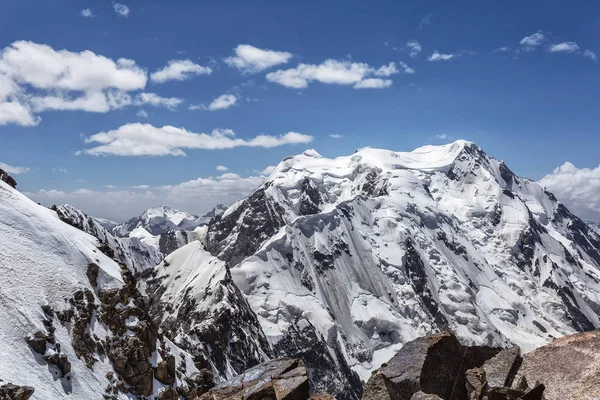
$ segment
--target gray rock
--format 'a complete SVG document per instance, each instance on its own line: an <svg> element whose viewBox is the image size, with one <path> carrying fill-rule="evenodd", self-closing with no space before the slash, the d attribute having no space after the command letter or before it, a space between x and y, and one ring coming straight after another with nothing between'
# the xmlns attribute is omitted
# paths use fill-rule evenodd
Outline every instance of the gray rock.
<svg viewBox="0 0 600 400"><path fill-rule="evenodd" d="M20 386L10 383L0 386L0 399L5 400L27 400L32 396L34 392L34 388L27 386Z"/></svg>
<svg viewBox="0 0 600 400"><path fill-rule="evenodd" d="M425 393L434 394L446 400L461 400L467 398L465 379L465 372L469 369L480 366L488 359L497 354L499 350L487 347L464 347L451 331L440 333L420 338L408 343L387 363L374 373L366 384L362 400L410 400L415 393L421 391Z"/></svg>
<svg viewBox="0 0 600 400"><path fill-rule="evenodd" d="M530 383L540 382L545 385L544 396L547 400L582 399L589 399L600 398L600 330L562 337L523 356L523 363L517 374L517 381L523 377Z"/></svg>
<svg viewBox="0 0 600 400"><path fill-rule="evenodd" d="M283 400L304 400L309 398L309 384L307 370L302 361L297 359L282 358L269 361L249 369L242 374L217 386L201 396L199 400L244 399Z"/></svg>
<svg viewBox="0 0 600 400"><path fill-rule="evenodd" d="M26 341L31 348L37 353L41 355L44 355L46 351L46 346L48 341L48 337L46 333L42 331L37 331L31 336L26 337Z"/></svg>

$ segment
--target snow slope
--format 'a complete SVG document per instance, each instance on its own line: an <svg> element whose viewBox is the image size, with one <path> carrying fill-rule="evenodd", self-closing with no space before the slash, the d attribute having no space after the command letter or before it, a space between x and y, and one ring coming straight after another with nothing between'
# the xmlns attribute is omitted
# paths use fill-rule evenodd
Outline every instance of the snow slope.
<svg viewBox="0 0 600 400"><path fill-rule="evenodd" d="M92 398L103 392L107 384L106 373L112 369L106 359L97 363L93 372L85 367L85 363L77 358L71 344L70 331L56 322L56 340L61 344L63 353L67 355L74 372L71 379L57 378L55 369L48 368L38 354L33 352L24 340L26 336L44 328L42 306L49 305L57 309L66 308L65 300L71 297L77 288L91 287L86 272L89 263L96 263L100 268L98 283L99 288L120 288L122 284L119 266L96 248L97 240L91 236L60 221L55 212L38 205L4 183L0 181L0 274L2 281L0 288L0 377L6 382L35 387L33 399ZM104 329L97 324L95 332L102 335Z"/></svg>
<svg viewBox="0 0 600 400"><path fill-rule="evenodd" d="M600 237L534 181L515 176L504 163L487 156L477 145L462 140L445 146L427 146L405 153L374 149L363 149L350 156L328 159L311 150L281 162L263 186L210 222L206 234L206 249L226 262L236 283L245 294L271 344L278 353L286 354L292 332L305 332L308 326L323 341L341 368L345 362L364 379L408 341L427 332L450 327L467 343L498 345L519 344L525 351L547 343L551 338L600 326Z"/></svg>

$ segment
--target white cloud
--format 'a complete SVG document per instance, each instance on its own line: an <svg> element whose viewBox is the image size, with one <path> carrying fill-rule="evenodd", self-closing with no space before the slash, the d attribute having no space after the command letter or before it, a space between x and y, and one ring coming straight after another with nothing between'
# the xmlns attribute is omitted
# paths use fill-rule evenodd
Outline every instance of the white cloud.
<svg viewBox="0 0 600 400"><path fill-rule="evenodd" d="M436 138L443 140L449 139L449 136L446 134L436 134Z"/></svg>
<svg viewBox="0 0 600 400"><path fill-rule="evenodd" d="M125 221L133 216L138 215L147 208L166 204L199 215L209 212L215 204L231 204L247 195L263 183L265 177L255 176L242 178L238 177L222 177L217 178L200 178L172 185L155 187L151 186L145 189L125 190L95 190L81 189L70 192L55 190L42 190L32 193L26 193L30 198L47 206L54 204L69 204L91 215L118 221ZM110 184L106 189L115 189Z"/></svg>
<svg viewBox="0 0 600 400"><path fill-rule="evenodd" d="M432 14L431 13L422 18L419 24L419 29L421 29L430 24L431 22L431 18Z"/></svg>
<svg viewBox="0 0 600 400"><path fill-rule="evenodd" d="M112 189L116 188L116 186L110 184L103 186L108 189Z"/></svg>
<svg viewBox="0 0 600 400"><path fill-rule="evenodd" d="M0 100L0 125L13 124L24 126L33 126L39 124L40 118L33 115L31 109L26 105L22 104L18 101L9 101L1 102Z"/></svg>
<svg viewBox="0 0 600 400"><path fill-rule="evenodd" d="M392 80L385 80L378 78L369 78L361 81L352 86L356 89L376 89L387 88L392 85Z"/></svg>
<svg viewBox="0 0 600 400"><path fill-rule="evenodd" d="M227 180L236 179L240 179L240 177L238 174L232 173L225 173L221 175L216 178L220 180L224 180L229 179Z"/></svg>
<svg viewBox="0 0 600 400"><path fill-rule="evenodd" d="M129 15L130 11L129 7L125 5L118 3L114 3L113 6L114 10L117 14L121 16L126 17Z"/></svg>
<svg viewBox="0 0 600 400"><path fill-rule="evenodd" d="M57 167L59 168L52 168L53 172L59 172L63 173L68 174L68 170L67 169L62 167Z"/></svg>
<svg viewBox="0 0 600 400"><path fill-rule="evenodd" d="M567 162L540 180L540 184L544 186L571 210L574 214L587 221L600 222L600 165L595 168L577 168L571 162Z"/></svg>
<svg viewBox="0 0 600 400"><path fill-rule="evenodd" d="M234 50L236 55L224 59L226 64L239 70L245 73L257 73L272 67L276 65L285 64L294 56L288 52L283 52L264 49L260 49L250 45L244 44L242 45L238 45Z"/></svg>
<svg viewBox="0 0 600 400"><path fill-rule="evenodd" d="M300 64L294 68L272 72L266 75L267 80L287 87L299 89L308 87L309 82L316 81L327 84L352 85L356 88L364 88L387 87L391 85L392 80L372 79L365 79L377 73L381 74L390 72L390 66L383 66L378 69L373 68L365 63L352 62L348 60L337 60L329 59L318 65L312 64Z"/></svg>
<svg viewBox="0 0 600 400"><path fill-rule="evenodd" d="M191 110L202 110L213 111L225 109L229 108L237 103L238 98L234 95L229 94L225 94L220 96L215 99L207 106L201 104L199 105L192 105L188 108Z"/></svg>
<svg viewBox="0 0 600 400"><path fill-rule="evenodd" d="M534 47L538 46L543 43L546 39L546 37L543 33L539 31L529 36L524 37L520 42L520 45L525 46Z"/></svg>
<svg viewBox="0 0 600 400"><path fill-rule="evenodd" d="M177 107L184 102L182 99L173 97L169 98L162 97L154 93L141 93L137 95L133 104L138 105L145 105L145 104L157 107L163 107L173 109Z"/></svg>
<svg viewBox="0 0 600 400"><path fill-rule="evenodd" d="M144 118L146 118L150 115L144 110L139 110L136 115L139 117Z"/></svg>
<svg viewBox="0 0 600 400"><path fill-rule="evenodd" d="M146 184L142 184L144 185L136 185L129 187L132 189L148 189L150 186Z"/></svg>
<svg viewBox="0 0 600 400"><path fill-rule="evenodd" d="M219 165L216 168L217 171L227 171L230 169L225 166Z"/></svg>
<svg viewBox="0 0 600 400"><path fill-rule="evenodd" d="M12 174L16 175L25 173L29 172L30 169L26 167L12 166L8 164L1 162L0 163L0 168L9 174Z"/></svg>
<svg viewBox="0 0 600 400"><path fill-rule="evenodd" d="M275 171L276 167L277 166L267 166L266 168L260 171L254 171L257 173L261 175L270 175Z"/></svg>
<svg viewBox="0 0 600 400"><path fill-rule="evenodd" d="M556 52L573 53L579 51L579 46L574 42L564 42L560 43L554 44L548 47L548 51L552 52Z"/></svg>
<svg viewBox="0 0 600 400"><path fill-rule="evenodd" d="M406 43L406 47L409 49L409 53L410 57L415 58L422 50L421 46L419 42L415 40L411 40Z"/></svg>
<svg viewBox="0 0 600 400"><path fill-rule="evenodd" d="M400 60L399 65L403 73L408 74L414 74L415 72L416 71L412 68L411 68L405 63L401 61Z"/></svg>
<svg viewBox="0 0 600 400"><path fill-rule="evenodd" d="M387 66L382 66L376 70L375 69L374 75L382 77L388 77L392 75L396 74L399 72L394 62L390 62Z"/></svg>
<svg viewBox="0 0 600 400"><path fill-rule="evenodd" d="M87 8L86 9L82 9L80 14L82 17L89 18L94 18L95 16L91 9Z"/></svg>
<svg viewBox="0 0 600 400"><path fill-rule="evenodd" d="M507 46L505 46L493 50L492 52L498 53L501 52L510 52L511 50L511 48Z"/></svg>
<svg viewBox="0 0 600 400"><path fill-rule="evenodd" d="M37 125L40 119L35 113L51 110L79 110L93 112L105 112L131 104L131 97L127 92L143 89L147 81L146 72L132 60L122 58L115 61L90 51L72 52L65 50L56 50L49 46L26 41L16 41L0 51L0 125L11 123L27 126Z"/></svg>
<svg viewBox="0 0 600 400"><path fill-rule="evenodd" d="M328 136L334 139L340 139L344 137L343 135L339 134L331 134Z"/></svg>
<svg viewBox="0 0 600 400"><path fill-rule="evenodd" d="M190 132L185 129L171 126L155 127L151 124L131 123L110 131L97 133L84 140L88 143L95 143L99 146L77 152L76 154L134 156L155 156L170 155L181 156L185 155L184 149L204 149L208 150L227 149L238 147L257 147L270 148L288 144L308 143L312 141L312 136L294 132L289 132L279 136L272 136L262 134L250 139L237 138L232 130L213 130L211 134Z"/></svg>
<svg viewBox="0 0 600 400"><path fill-rule="evenodd" d="M438 51L434 51L434 52L428 59L428 61L446 61L451 59L455 57L457 55L453 54L449 54L439 53Z"/></svg>
<svg viewBox="0 0 600 400"><path fill-rule="evenodd" d="M583 57L585 57L593 61L597 61L598 57L597 57L596 53L588 49L586 49L583 53Z"/></svg>
<svg viewBox="0 0 600 400"><path fill-rule="evenodd" d="M210 75L213 71L210 67L206 67L194 63L190 60L171 60L165 67L151 74L150 78L153 82L162 83L173 80L183 81L197 75Z"/></svg>

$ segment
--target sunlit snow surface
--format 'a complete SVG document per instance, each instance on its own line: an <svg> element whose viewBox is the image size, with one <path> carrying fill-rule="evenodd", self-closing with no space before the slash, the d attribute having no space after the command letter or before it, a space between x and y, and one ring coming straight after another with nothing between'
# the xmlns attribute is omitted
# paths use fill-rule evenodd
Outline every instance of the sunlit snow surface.
<svg viewBox="0 0 600 400"><path fill-rule="evenodd" d="M105 376L111 368L106 358L96 363L93 371L86 368L85 363L77 358L71 345L71 333L55 319L56 339L61 345L62 353L67 355L74 371L71 381L55 378L49 368L39 355L31 350L25 340L26 336L38 330L44 330L42 306L49 305L60 311L69 307L65 300L71 297L76 290L85 287L91 289L86 273L89 262L101 266L97 285L104 288L121 287L122 283L119 266L96 249L97 239L60 221L55 212L38 205L4 183L0 181L0 274L2 281L0 289L0 379L19 385L27 385L36 388L32 399L95 398L104 391L107 384ZM94 328L99 336L104 336L102 327L97 323Z"/></svg>
<svg viewBox="0 0 600 400"><path fill-rule="evenodd" d="M475 144L460 141L444 146L426 146L409 153L364 148L349 156L328 160L313 150L282 161L263 186L268 199L282 207L286 224L254 254L232 268L233 279L246 295L270 341L276 344L292 325L308 319L333 349L338 345L351 366L365 379L406 342L443 325L434 323L433 309L467 342L498 345L517 344L528 350L548 342L551 338L575 332L563 300L554 287L569 287L577 307L594 326L599 327L600 277L597 261L574 241L568 220L557 218L558 203L535 182L514 176L502 162L488 157ZM304 187L312 187L319 197L314 215L301 215L302 204L314 202ZM411 276L407 268L409 246L414 249L410 260L421 260L423 273ZM532 234L531 259L519 264L525 246ZM228 216L245 203L237 202L222 215ZM322 262L322 255L331 256L332 266ZM419 288L418 279L424 279L425 288Z"/></svg>

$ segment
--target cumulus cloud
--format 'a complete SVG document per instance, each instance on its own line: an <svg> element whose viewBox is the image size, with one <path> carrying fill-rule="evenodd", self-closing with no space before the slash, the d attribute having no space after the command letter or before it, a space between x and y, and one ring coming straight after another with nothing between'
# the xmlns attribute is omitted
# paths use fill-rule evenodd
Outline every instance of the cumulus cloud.
<svg viewBox="0 0 600 400"><path fill-rule="evenodd" d="M219 129L213 130L210 134L189 132L185 129L171 126L155 127L151 124L131 123L110 131L97 133L85 139L85 143L94 143L98 146L80 151L76 154L132 156L161 156L166 155L185 156L184 149L204 149L208 150L227 149L238 147L257 147L270 148L290 144L308 143L312 141L312 136L294 132L289 132L279 136L266 135L262 134L250 139L237 138L232 130Z"/></svg>
<svg viewBox="0 0 600 400"><path fill-rule="evenodd" d="M154 93L141 93L136 96L134 103L136 105L149 105L157 107L163 107L173 109L183 103L183 99L171 97L169 98L162 97Z"/></svg>
<svg viewBox="0 0 600 400"><path fill-rule="evenodd" d="M117 187L111 184L109 184L104 186L104 187L108 189L113 189Z"/></svg>
<svg viewBox="0 0 600 400"><path fill-rule="evenodd" d="M539 31L531 35L527 36L526 36L520 41L520 45L525 46L531 47L535 47L540 45L546 40L546 36L541 32Z"/></svg>
<svg viewBox="0 0 600 400"><path fill-rule="evenodd" d="M225 166L219 165L216 168L217 171L227 171L230 169Z"/></svg>
<svg viewBox="0 0 600 400"><path fill-rule="evenodd" d="M329 137L335 139L339 139L343 138L343 135L339 134L330 134Z"/></svg>
<svg viewBox="0 0 600 400"><path fill-rule="evenodd" d="M12 174L16 175L25 173L29 172L30 169L26 167L12 166L8 164L1 162L0 163L0 168L9 174Z"/></svg>
<svg viewBox="0 0 600 400"><path fill-rule="evenodd" d="M390 62L386 67L386 65L382 66L376 70L375 69L374 75L382 77L388 77L392 75L396 74L399 72L394 62Z"/></svg>
<svg viewBox="0 0 600 400"><path fill-rule="evenodd" d="M419 42L415 40L411 40L406 43L406 47L408 48L410 57L414 58L418 56L422 50L421 46Z"/></svg>
<svg viewBox="0 0 600 400"><path fill-rule="evenodd" d="M455 57L457 55L453 54L447 54L441 53L437 51L433 51L435 52L429 56L428 61L446 61L451 59Z"/></svg>
<svg viewBox="0 0 600 400"><path fill-rule="evenodd" d="M171 60L165 67L151 74L150 78L153 82L162 83L172 80L176 80L181 81L186 80L198 75L209 75L214 71L209 67L207 67L194 63L190 60Z"/></svg>
<svg viewBox="0 0 600 400"><path fill-rule="evenodd" d="M386 80L375 78L370 78L370 76L389 76L387 74L397 73L396 67L392 64L375 69L364 63L353 62L346 60L337 60L329 59L318 65L312 64L300 64L294 68L272 72L266 75L267 80L291 88L301 89L308 87L308 83L314 81L320 82L326 84L351 85L355 88L379 88L388 87L392 84L392 80ZM392 69L389 65L393 65Z"/></svg>
<svg viewBox="0 0 600 400"><path fill-rule="evenodd" d="M138 185L138 189L130 190L113 190L112 185L107 185L106 190L97 190L81 189L69 192L49 189L45 189L24 194L48 207L54 204L69 204L91 215L118 221L124 221L140 213L146 209L164 204L196 214L201 215L209 211L217 204L231 204L249 194L264 182L265 176L240 177L234 174L227 176L222 175L217 178L200 178L172 185L141 188L148 185Z"/></svg>
<svg viewBox="0 0 600 400"><path fill-rule="evenodd" d="M130 11L129 7L123 4L118 3L114 3L113 6L115 12L119 15L124 17L128 17Z"/></svg>
<svg viewBox="0 0 600 400"><path fill-rule="evenodd" d="M82 9L80 13L81 16L87 18L94 18L95 16L91 9L87 8L86 9Z"/></svg>
<svg viewBox="0 0 600 400"><path fill-rule="evenodd" d="M595 168L577 168L571 162L566 162L551 173L542 178L539 183L548 189L576 215L585 220L595 222L600 222L600 165Z"/></svg>
<svg viewBox="0 0 600 400"><path fill-rule="evenodd" d="M392 85L392 81L388 79L388 80L377 78L368 78L356 83L353 87L356 89L376 89L387 88Z"/></svg>
<svg viewBox="0 0 600 400"><path fill-rule="evenodd" d="M574 42L563 42L561 43L553 44L548 47L548 51L555 53L557 52L568 53L573 53L579 51L579 46Z"/></svg>
<svg viewBox="0 0 600 400"><path fill-rule="evenodd" d="M399 65L400 67L402 72L406 74L414 74L415 72L415 70L407 65L407 64L401 61L400 60Z"/></svg>
<svg viewBox="0 0 600 400"><path fill-rule="evenodd" d="M191 110L202 110L213 111L225 109L229 108L237 103L238 97L234 95L230 94L225 94L220 96L215 99L207 106L202 104L198 105L192 105L188 108Z"/></svg>
<svg viewBox="0 0 600 400"><path fill-rule="evenodd" d="M133 102L128 92L140 90L145 87L147 80L146 72L132 60L122 58L115 61L90 51L72 52L65 50L56 50L49 46L28 41L16 41L0 51L0 125L11 123L26 126L37 125L41 119L35 113L51 110L79 110L93 112L104 112L129 105Z"/></svg>
<svg viewBox="0 0 600 400"><path fill-rule="evenodd" d="M150 115L144 110L139 110L136 115L139 117L144 118L146 118Z"/></svg>
<svg viewBox="0 0 600 400"><path fill-rule="evenodd" d="M255 73L263 71L274 66L287 63L293 56L291 53L258 48L247 44L243 44L237 46L234 50L236 55L224 59L225 63L231 67L233 67L245 73Z"/></svg>
<svg viewBox="0 0 600 400"><path fill-rule="evenodd" d="M146 184L141 184L143 185L136 185L129 187L132 189L148 189L150 186Z"/></svg>
<svg viewBox="0 0 600 400"><path fill-rule="evenodd" d="M586 49L583 53L583 57L585 57L593 61L597 61L598 57L597 57L596 53L588 49Z"/></svg>
<svg viewBox="0 0 600 400"><path fill-rule="evenodd" d="M444 140L449 139L449 136L446 134L436 134L435 137L441 140Z"/></svg>

